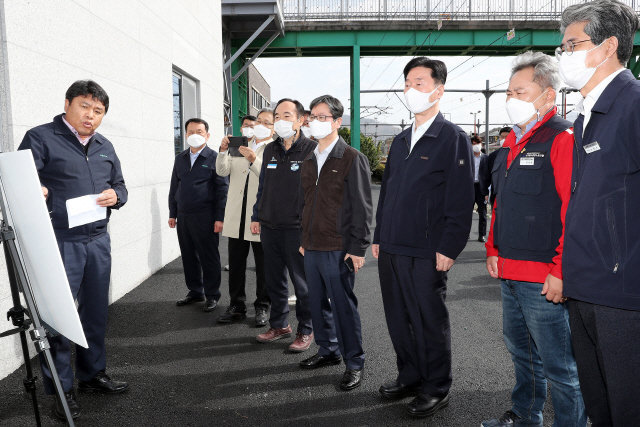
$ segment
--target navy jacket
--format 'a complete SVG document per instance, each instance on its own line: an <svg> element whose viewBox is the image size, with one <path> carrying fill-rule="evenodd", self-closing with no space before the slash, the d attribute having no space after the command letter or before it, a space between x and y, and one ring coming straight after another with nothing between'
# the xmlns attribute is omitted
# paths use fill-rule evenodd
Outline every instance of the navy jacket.
<svg viewBox="0 0 640 427"><path fill-rule="evenodd" d="M228 189L228 178L217 175L215 168L217 153L206 145L191 167L190 149L185 150L176 156L172 175L169 193L169 202L170 218L177 218L178 215L204 213L210 212L213 217L214 221L223 221Z"/></svg>
<svg viewBox="0 0 640 427"><path fill-rule="evenodd" d="M278 138L265 147L256 201L251 220L272 229L297 229L301 227L304 204L304 192L301 181L301 171L304 160L317 147L317 142L307 138L299 130L299 137L286 152L282 139Z"/></svg>
<svg viewBox="0 0 640 427"><path fill-rule="evenodd" d="M574 124L575 148L573 163L573 190L566 216L563 257L564 295L582 301L623 309L640 310L640 222L638 218L640 211L640 84L629 70L625 70L615 77L602 93L592 110L591 117L583 136L584 115L580 115Z"/></svg>
<svg viewBox="0 0 640 427"><path fill-rule="evenodd" d="M120 162L110 141L98 132L93 136L86 155L83 146L62 120L62 114L55 117L51 123L35 127L26 133L18 149L22 150L31 149L41 184L48 189L47 206L50 212L52 223L57 239L61 241L85 241L98 238L107 233L107 225L112 209L118 209L126 203L128 194L123 177ZM120 200L119 204L107 209L107 218L102 220L69 229L66 201L73 198L100 193L108 189L114 189Z"/></svg>
<svg viewBox="0 0 640 427"><path fill-rule="evenodd" d="M376 215L376 226L373 243L380 245L380 249L388 253L421 258L435 258L436 252L455 260L466 245L471 227L474 196L474 171L473 156L469 138L462 129L443 118L439 112L433 123L409 153L412 129L408 128L395 137L389 152L382 183Z"/></svg>

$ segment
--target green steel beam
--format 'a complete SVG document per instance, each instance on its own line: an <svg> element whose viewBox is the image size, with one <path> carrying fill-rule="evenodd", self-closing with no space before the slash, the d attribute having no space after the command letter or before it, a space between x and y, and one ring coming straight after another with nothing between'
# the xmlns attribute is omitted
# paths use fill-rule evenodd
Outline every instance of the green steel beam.
<svg viewBox="0 0 640 427"><path fill-rule="evenodd" d="M352 48L350 75L351 82L350 86L351 90L350 99L351 106L350 117L351 123L350 127L351 135L351 146L360 151L360 46L355 44Z"/></svg>

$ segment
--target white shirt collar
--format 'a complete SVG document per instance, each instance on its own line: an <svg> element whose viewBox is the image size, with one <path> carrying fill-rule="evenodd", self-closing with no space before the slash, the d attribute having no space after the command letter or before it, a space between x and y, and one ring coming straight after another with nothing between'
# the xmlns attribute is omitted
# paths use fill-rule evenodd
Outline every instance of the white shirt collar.
<svg viewBox="0 0 640 427"><path fill-rule="evenodd" d="M191 148L189 148L189 152L191 156L196 157L201 153L206 146L206 142L201 149L195 153L194 154L191 150Z"/></svg>
<svg viewBox="0 0 640 427"><path fill-rule="evenodd" d="M583 114L587 111L590 112L592 108L593 108L604 91L616 76L626 69L622 68L612 73L604 79L595 87L577 104L575 109L578 113Z"/></svg>
<svg viewBox="0 0 640 427"><path fill-rule="evenodd" d="M411 136L411 150L417 142L426 132L435 120L437 114L415 129L415 122L411 128L412 131Z"/></svg>
<svg viewBox="0 0 640 427"><path fill-rule="evenodd" d="M332 151L339 139L339 136L335 138L335 139L326 149L322 151L322 154L319 150L319 144L315 147L314 151L316 155L316 156L323 155L328 156L328 154Z"/></svg>
<svg viewBox="0 0 640 427"><path fill-rule="evenodd" d="M257 138L253 137L252 148L255 151L262 146L268 143L273 141L273 138L268 139L261 142L257 142Z"/></svg>

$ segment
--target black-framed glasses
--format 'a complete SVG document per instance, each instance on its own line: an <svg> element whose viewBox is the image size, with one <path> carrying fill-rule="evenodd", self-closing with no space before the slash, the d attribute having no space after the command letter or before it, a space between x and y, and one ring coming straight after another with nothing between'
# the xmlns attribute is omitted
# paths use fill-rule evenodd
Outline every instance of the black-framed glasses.
<svg viewBox="0 0 640 427"><path fill-rule="evenodd" d="M566 52L568 56L571 56L574 51L576 45L584 42L591 41L591 39L584 39L586 40L574 41L568 41L560 46L556 48L555 53L557 59L561 58L562 54Z"/></svg>
<svg viewBox="0 0 640 427"><path fill-rule="evenodd" d="M308 118L309 122L311 122L317 119L321 122L325 122L326 120L330 118L333 119L333 116L329 115L316 115L318 116L313 115L309 115Z"/></svg>

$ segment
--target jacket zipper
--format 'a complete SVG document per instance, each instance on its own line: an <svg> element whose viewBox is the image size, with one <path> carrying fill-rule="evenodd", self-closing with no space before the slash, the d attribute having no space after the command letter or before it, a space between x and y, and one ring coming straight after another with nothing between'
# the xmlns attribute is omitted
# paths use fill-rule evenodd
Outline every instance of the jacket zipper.
<svg viewBox="0 0 640 427"><path fill-rule="evenodd" d="M618 247L617 236L615 226L615 220L613 214L613 210L612 206L607 206L607 218L611 240L613 253L615 265L613 271L614 275L617 271L619 266L618 251Z"/></svg>
<svg viewBox="0 0 640 427"><path fill-rule="evenodd" d="M580 154L578 146L577 141L574 133L574 146L576 150L576 165L575 178L574 185L572 190L572 194L574 193L577 187L577 185L579 174L579 170L580 164L579 160L580 158Z"/></svg>
<svg viewBox="0 0 640 427"><path fill-rule="evenodd" d="M318 169L318 165L314 154L313 159L313 161L316 168L317 179L314 192L314 196L312 208L310 221L309 225L310 229L310 245L312 249L313 247L313 222L315 211L315 207L317 196L319 177Z"/></svg>
<svg viewBox="0 0 640 427"><path fill-rule="evenodd" d="M426 238L430 237L429 236L429 202L427 199L426 221Z"/></svg>
<svg viewBox="0 0 640 427"><path fill-rule="evenodd" d="M404 159L406 160L410 157L411 151L411 147L405 135L404 138L406 145L407 143L408 150L408 154L406 158Z"/></svg>

